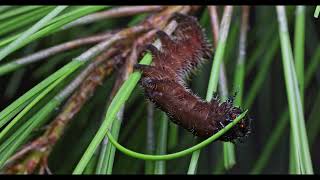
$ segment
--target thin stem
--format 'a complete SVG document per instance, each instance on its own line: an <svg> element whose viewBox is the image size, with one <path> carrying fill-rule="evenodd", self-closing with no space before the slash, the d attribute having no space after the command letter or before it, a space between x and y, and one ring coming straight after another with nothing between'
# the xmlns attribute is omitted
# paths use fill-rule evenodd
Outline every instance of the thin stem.
<svg viewBox="0 0 320 180"><path fill-rule="evenodd" d="M207 93L206 100L209 101L212 99L213 94L217 89L219 75L218 75L221 62L222 62L223 55L225 47L225 42L226 44L227 37L229 30L231 19L232 11L233 7L231 6L226 6L225 9L222 19L220 32L219 35L219 42L217 48L217 50L214 57L213 62L210 78Z"/></svg>
<svg viewBox="0 0 320 180"><path fill-rule="evenodd" d="M96 61L95 61L91 63L75 78L68 86L64 88L64 90L59 93L55 98L61 100L62 100L69 96L84 80L88 75L102 63L113 54L117 51L115 49L111 49L97 58Z"/></svg>
<svg viewBox="0 0 320 180"><path fill-rule="evenodd" d="M154 106L152 102L148 101L147 110L147 128L146 145L146 152L149 154L153 154L155 149L155 145L154 128ZM146 161L145 168L145 173L148 174L152 174L153 171L154 173L154 163L150 161Z"/></svg>
<svg viewBox="0 0 320 180"><path fill-rule="evenodd" d="M87 24L98 21L104 19L119 17L132 16L136 14L159 11L165 7L162 6L121 6L123 7L119 7L113 8L109 10L104 11L91 14L83 17L64 26L63 29L67 29L75 26Z"/></svg>
<svg viewBox="0 0 320 180"><path fill-rule="evenodd" d="M121 145L114 139L108 129L107 134L107 135L110 141L118 150L127 155L136 158L146 160L157 160L155 161L162 160L169 160L174 159L185 156L198 150L203 148L209 144L217 139L229 130L244 117L247 112L246 110L245 112L240 115L230 123L218 132L212 136L198 144L182 151L170 154L162 155L151 155L139 153L130 150L126 148Z"/></svg>
<svg viewBox="0 0 320 180"><path fill-rule="evenodd" d="M162 155L166 154L167 150L167 138L168 122L168 118L167 116L163 111L162 114L159 131L158 138L158 146L156 150L156 153ZM163 161L156 161L155 164L155 169L154 174L165 174L166 168L166 163Z"/></svg>
<svg viewBox="0 0 320 180"><path fill-rule="evenodd" d="M315 18L318 18L320 11L320 6L318 5L315 10L314 15Z"/></svg>
<svg viewBox="0 0 320 180"><path fill-rule="evenodd" d="M117 140L119 136L121 124L122 124L123 117L124 111L125 106L123 106L118 113L117 117L113 123L111 133L114 137L116 141ZM112 174L113 165L115 156L115 152L116 148L109 143L108 144L107 148L109 149L107 154L109 158L108 159L106 169L102 171L105 172L107 174Z"/></svg>
<svg viewBox="0 0 320 180"><path fill-rule="evenodd" d="M8 19L8 18L21 14L25 13L29 11L41 8L43 6L24 6L26 7L22 7L16 8L12 10L8 11L5 13L1 13L0 18L0 20ZM3 11L8 9L13 7L11 6L1 6L1 10Z"/></svg>
<svg viewBox="0 0 320 180"><path fill-rule="evenodd" d="M16 70L16 68L22 67L28 64L40 61L45 59L56 54L76 48L80 47L81 46L100 42L107 39L111 37L111 33L104 33L104 34L87 37L74 40L57 45L37 52L33 54L14 60L13 61L8 63L1 66L0 67L0 72L2 75L11 71ZM12 68L6 69L5 67L14 67Z"/></svg>
<svg viewBox="0 0 320 180"><path fill-rule="evenodd" d="M288 33L286 16L284 6L277 6L276 8L278 17L280 38L283 64L284 68L284 73L286 82L286 86L288 97L291 125L293 133L295 152L295 162L297 162L296 169L298 173L308 174L312 174L313 170L311 162L308 140L306 136L305 127L305 123L303 114L303 110L298 86L298 83L293 62L293 57Z"/></svg>
<svg viewBox="0 0 320 180"><path fill-rule="evenodd" d="M242 15L240 32L239 49L238 55L237 64L234 81L234 92L237 92L237 95L235 99L235 105L240 106L242 106L243 92L244 88L245 70L246 51L247 37L248 26L249 16L249 6L243 6L242 9Z"/></svg>
<svg viewBox="0 0 320 180"><path fill-rule="evenodd" d="M296 9L296 22L295 27L294 52L295 66L297 74L298 82L299 82L301 101L303 105L304 99L304 51L305 28L305 7L303 6L297 6Z"/></svg>
<svg viewBox="0 0 320 180"><path fill-rule="evenodd" d="M28 37L36 32L46 25L47 25L49 21L55 17L65 9L68 7L66 6L58 6L47 15L39 21L26 31L17 39L4 48L0 50L0 61L2 60L11 53L15 51L16 50L18 45L24 41Z"/></svg>
<svg viewBox="0 0 320 180"><path fill-rule="evenodd" d="M99 154L99 157L97 166L96 170L96 174L111 174L112 172L114 159L115 149L110 143L108 138L106 137L105 137L101 146L101 150ZM132 64L126 63L126 65L121 67L120 73L118 73L116 81L111 91L109 99L107 103L107 107L110 103L110 102L120 87L127 77L128 71L127 73L127 68L126 66L132 66ZM114 136L117 140L119 135L120 129L122 123L125 106L124 104L120 109L116 116L115 120L112 125L112 129L111 132L113 136ZM129 50L127 49L122 53L115 58L121 59L124 59L128 54ZM127 61L128 63L128 58Z"/></svg>
<svg viewBox="0 0 320 180"><path fill-rule="evenodd" d="M217 47L219 39L219 25L218 14L215 6L208 6L209 11L210 15L211 24L212 34L213 34L215 47Z"/></svg>
<svg viewBox="0 0 320 180"><path fill-rule="evenodd" d="M102 42L95 46L90 49L90 51L88 51L77 58L81 61L85 61L95 56L104 49L108 48L109 47L114 43L118 41L128 37L128 34L133 35L144 31L148 29L148 27L142 26L134 26L136 27L128 28L118 33L117 33L107 40Z"/></svg>
<svg viewBox="0 0 320 180"><path fill-rule="evenodd" d="M220 66L222 62L223 57L227 38L231 21L232 12L233 8L232 6L226 6L223 14L220 31L219 34L219 41L217 46L217 50L214 57L211 71L210 76L210 78L207 91L206 100L209 101L213 98L213 93L217 91L218 79ZM193 153L189 167L188 172L188 174L194 174L196 170L200 153L200 151L197 151Z"/></svg>
<svg viewBox="0 0 320 180"><path fill-rule="evenodd" d="M294 53L295 65L295 69L297 73L297 77L299 85L301 101L302 102L302 106L303 108L304 98L304 47L304 18L304 7L302 6L297 6L296 9L296 21L295 25L294 44ZM293 146L293 142L294 140L292 135L293 131L291 129L290 140L290 159L289 166L290 164L289 171L291 173L295 173L294 163L295 164L296 164L294 156L295 152L295 148Z"/></svg>

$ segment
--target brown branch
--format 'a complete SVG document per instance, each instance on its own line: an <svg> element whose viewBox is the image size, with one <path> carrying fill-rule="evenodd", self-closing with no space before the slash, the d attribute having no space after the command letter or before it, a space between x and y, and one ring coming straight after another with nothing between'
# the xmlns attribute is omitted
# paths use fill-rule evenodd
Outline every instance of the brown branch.
<svg viewBox="0 0 320 180"><path fill-rule="evenodd" d="M133 69L133 65L137 63L139 56L143 50L142 48L145 47L146 44L151 43L152 40L155 36L157 30L151 30L136 40L133 44L131 53L127 60L125 65L126 67L125 75L124 73L125 79L126 79L131 72L132 74Z"/></svg>
<svg viewBox="0 0 320 180"><path fill-rule="evenodd" d="M153 27L151 27L147 25L143 24L144 25L139 25L128 28L126 28L112 35L111 37L104 41L92 47L88 50L76 58L74 58L80 61L88 61L102 52L114 44L121 41L128 40L136 36L140 33L144 32Z"/></svg>
<svg viewBox="0 0 320 180"><path fill-rule="evenodd" d="M91 48L87 51L75 59L77 59L81 61L87 61L115 43L121 41L125 39L129 40L135 37L139 34L150 30L151 29L163 29L166 24L167 24L168 20L172 15L173 13L182 10L180 9L184 9L183 6L172 6L155 15L148 18L140 24L132 27L126 28L114 34L108 39L107 40L100 43Z"/></svg>
<svg viewBox="0 0 320 180"><path fill-rule="evenodd" d="M216 8L216 6L208 6L210 16L212 33L214 38L214 45L217 47L219 40L220 37L219 36L220 34L219 29L219 20ZM223 61L220 66L219 77L219 90L221 94L223 97L227 97L228 95L228 88L227 84L228 84L225 67ZM224 12L224 16L230 15L232 11L232 7L230 7L226 6ZM226 37L221 37L224 38ZM223 26L222 24L221 26Z"/></svg>
<svg viewBox="0 0 320 180"><path fill-rule="evenodd" d="M75 48L80 46L97 42L101 42L76 58L82 61L86 61L113 44L118 41L127 38L131 38L138 34L156 26L160 24L155 21L151 21L154 23L145 23L140 25L127 28L114 34L110 33L106 33L101 35L92 36L92 37L83 38L65 43L49 48L28 56L11 62L16 64L23 65L35 62L61 52Z"/></svg>
<svg viewBox="0 0 320 180"><path fill-rule="evenodd" d="M215 47L217 47L217 46L219 39L219 23L217 11L215 6L208 6L208 8L210 16L211 23L212 35L213 33Z"/></svg>
<svg viewBox="0 0 320 180"><path fill-rule="evenodd" d="M109 10L104 11L95 13L88 15L70 23L63 27L63 29L65 29L76 26L81 25L88 24L99 20L117 17L131 16L136 14L152 12L156 12L161 10L165 7L163 6L121 6L123 7L119 7L113 8Z"/></svg>
<svg viewBox="0 0 320 180"><path fill-rule="evenodd" d="M14 163L9 163L6 169L6 173L33 173L40 164L40 169L47 166L47 159L51 151L53 146L61 136L65 128L68 123L80 110L85 103L91 96L95 90L98 85L112 72L114 66L120 63L118 59L114 59L102 64L96 69L91 68L91 72L88 76L83 82L78 90L72 95L64 106L62 112L49 124L48 128L43 135L33 141L27 145L21 150L11 157L9 161ZM102 54L96 58L95 62L104 61L112 56L115 52L113 49ZM18 160L23 159L20 161Z"/></svg>
<svg viewBox="0 0 320 180"><path fill-rule="evenodd" d="M68 97L83 81L88 75L102 63L108 58L112 56L117 50L115 48L111 48L111 49L103 53L99 56L84 69L77 77L62 90L59 94L55 96L55 98L60 100L61 101Z"/></svg>
<svg viewBox="0 0 320 180"><path fill-rule="evenodd" d="M249 6L243 6L242 9L242 17L241 22L240 35L239 46L239 50L238 63L240 64L244 63L246 52L246 44L247 34L248 26L249 10Z"/></svg>
<svg viewBox="0 0 320 180"><path fill-rule="evenodd" d="M96 35L83 38L81 38L67 42L48 48L35 53L22 58L17 59L12 61L14 62L21 65L29 64L49 57L58 53L59 53L76 48L80 47L81 46L100 42L107 39L111 37L112 33L111 32L107 32L100 35Z"/></svg>

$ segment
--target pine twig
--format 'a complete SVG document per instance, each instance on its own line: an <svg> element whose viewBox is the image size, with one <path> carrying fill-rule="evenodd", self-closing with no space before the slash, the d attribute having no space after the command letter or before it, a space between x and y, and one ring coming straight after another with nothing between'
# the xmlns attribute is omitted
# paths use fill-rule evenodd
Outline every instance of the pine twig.
<svg viewBox="0 0 320 180"><path fill-rule="evenodd" d="M102 83L105 78L112 72L114 66L120 63L115 59L102 64L100 63L111 57L116 51L112 49L98 56L94 62L98 62L93 66L97 66L97 64L101 64L97 69L92 66L88 66L86 73L89 74L81 84L80 88L72 95L64 106L62 112L49 124L47 129L44 134L27 145L18 152L13 156L11 158L6 169L6 173L34 173L37 167L41 170L42 168L47 169L47 159L53 147L62 135L64 130L66 126L72 119L80 110L85 103L91 96L95 90L98 85Z"/></svg>

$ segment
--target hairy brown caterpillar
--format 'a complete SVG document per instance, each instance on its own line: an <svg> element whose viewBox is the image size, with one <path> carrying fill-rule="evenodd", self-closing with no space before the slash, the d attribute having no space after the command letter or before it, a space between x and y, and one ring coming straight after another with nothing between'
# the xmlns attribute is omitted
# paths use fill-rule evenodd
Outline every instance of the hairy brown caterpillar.
<svg viewBox="0 0 320 180"><path fill-rule="evenodd" d="M161 48L159 51L154 45L148 45L147 48L153 55L153 65L135 65L135 69L140 70L142 73L140 84L144 89L146 95L155 105L168 114L172 121L193 133L196 136L206 138L214 134L231 122L243 112L240 108L233 106L232 97L225 102L221 103L217 95L209 102L202 100L187 89L184 83L184 78L190 74L194 70L206 59L210 58L211 53L210 49L210 45L207 41L203 31L195 17L179 14L175 14L173 18L179 23L172 37L162 31L158 31L157 35L161 42ZM221 137L220 140L225 141L232 141L247 136L250 132L250 119L246 116L235 126Z"/></svg>

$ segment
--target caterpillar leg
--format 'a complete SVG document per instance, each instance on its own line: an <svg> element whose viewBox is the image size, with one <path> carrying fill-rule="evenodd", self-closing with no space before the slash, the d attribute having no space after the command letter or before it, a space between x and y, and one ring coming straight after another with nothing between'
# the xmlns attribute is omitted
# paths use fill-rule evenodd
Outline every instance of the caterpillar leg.
<svg viewBox="0 0 320 180"><path fill-rule="evenodd" d="M175 32L176 35L181 38L181 37L185 37L190 35L193 34L195 35L200 34L202 33L201 29L195 17L186 15L180 13L176 13L173 15L173 19L175 19L178 23L178 25Z"/></svg>
<svg viewBox="0 0 320 180"><path fill-rule="evenodd" d="M155 76L155 72L156 68L154 66L148 65L139 64L135 64L134 67L135 70L138 70L142 72L143 77L153 77Z"/></svg>
<svg viewBox="0 0 320 180"><path fill-rule="evenodd" d="M168 79L172 79L176 76L175 75L165 70L161 69L159 69L159 67L148 65L136 64L135 66L134 64L134 69L138 70L142 72L143 77L150 77L150 78L159 80L161 79L163 80Z"/></svg>
<svg viewBox="0 0 320 180"><path fill-rule="evenodd" d="M148 70L149 69L153 67L149 65L139 64L135 64L134 67L135 70L139 70L143 72Z"/></svg>
<svg viewBox="0 0 320 180"><path fill-rule="evenodd" d="M143 77L140 81L141 86L145 88L144 89L146 95L149 99L150 100L158 107L156 98L157 99L158 99L162 97L162 92L159 92L158 89L160 85L158 84L159 80L148 77Z"/></svg>
<svg viewBox="0 0 320 180"><path fill-rule="evenodd" d="M157 49L154 45L150 44L149 44L145 46L145 49L151 52L152 56L157 59L158 58L161 56L161 51Z"/></svg>
<svg viewBox="0 0 320 180"><path fill-rule="evenodd" d="M144 88L153 90L154 89L156 85L155 86L154 80L148 77L143 77L145 78L142 78L140 82L141 84Z"/></svg>
<svg viewBox="0 0 320 180"><path fill-rule="evenodd" d="M234 95L229 96L227 99L227 101L229 104L233 104L235 98L237 94L237 92L235 92Z"/></svg>
<svg viewBox="0 0 320 180"><path fill-rule="evenodd" d="M220 126L223 128L226 126L221 122L219 122Z"/></svg>
<svg viewBox="0 0 320 180"><path fill-rule="evenodd" d="M168 34L167 34L163 31L157 31L156 33L161 42L162 48L165 49L169 49L174 48L172 47L176 44L175 43Z"/></svg>
<svg viewBox="0 0 320 180"><path fill-rule="evenodd" d="M218 93L217 92L213 92L213 96L212 99L215 100L220 100L220 97Z"/></svg>
<svg viewBox="0 0 320 180"><path fill-rule="evenodd" d="M153 45L151 44L149 44L145 46L145 49L149 51L150 52L151 52L153 58L153 62L155 66L158 66L162 64L162 62L166 59L165 55L166 57L165 53L162 52L157 48ZM163 46L167 46L169 45L165 45Z"/></svg>
<svg viewBox="0 0 320 180"><path fill-rule="evenodd" d="M233 104L235 97L236 96L230 96L228 97L226 102L230 104Z"/></svg>
<svg viewBox="0 0 320 180"><path fill-rule="evenodd" d="M176 13L178 12L174 13L172 18L176 20L177 22L181 22L194 21L195 19L194 17L190 16L180 13Z"/></svg>

